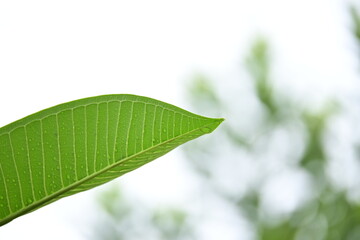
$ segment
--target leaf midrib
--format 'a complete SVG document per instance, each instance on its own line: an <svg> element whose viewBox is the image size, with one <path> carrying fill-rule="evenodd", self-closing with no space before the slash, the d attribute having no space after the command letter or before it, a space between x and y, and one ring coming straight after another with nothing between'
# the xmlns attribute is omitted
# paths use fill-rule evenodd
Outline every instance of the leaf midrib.
<svg viewBox="0 0 360 240"><path fill-rule="evenodd" d="M35 209L50 200L54 199L62 194L67 192L88 181L96 177L121 164L149 151L163 145L190 134L210 125L215 124L212 122L199 127L194 129L184 134L179 135L163 142L141 151L129 157L127 157L93 174L86 177L81 180L62 189L28 206L13 214L12 214L0 221L0 227L7 223L16 218L27 213L33 209Z"/></svg>

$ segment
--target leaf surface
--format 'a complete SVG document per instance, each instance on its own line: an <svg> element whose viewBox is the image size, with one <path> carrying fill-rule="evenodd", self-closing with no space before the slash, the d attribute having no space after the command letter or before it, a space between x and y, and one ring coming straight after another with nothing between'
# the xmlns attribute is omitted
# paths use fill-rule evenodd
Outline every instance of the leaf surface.
<svg viewBox="0 0 360 240"><path fill-rule="evenodd" d="M0 226L5 224L18 217L66 196L87 190L110 181L147 163L161 156L182 144L214 130L224 120L203 117L163 102L140 96L122 94L118 95L107 95L82 99L58 105L31 115L0 128Z"/></svg>

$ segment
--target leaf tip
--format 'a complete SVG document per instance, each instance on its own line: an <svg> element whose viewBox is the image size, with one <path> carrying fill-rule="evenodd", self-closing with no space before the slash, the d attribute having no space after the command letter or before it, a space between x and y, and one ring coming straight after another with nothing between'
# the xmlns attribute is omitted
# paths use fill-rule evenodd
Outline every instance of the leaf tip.
<svg viewBox="0 0 360 240"><path fill-rule="evenodd" d="M222 118L211 118L212 122L207 124L207 125L202 128L201 127L201 131L207 134L212 132L226 119Z"/></svg>

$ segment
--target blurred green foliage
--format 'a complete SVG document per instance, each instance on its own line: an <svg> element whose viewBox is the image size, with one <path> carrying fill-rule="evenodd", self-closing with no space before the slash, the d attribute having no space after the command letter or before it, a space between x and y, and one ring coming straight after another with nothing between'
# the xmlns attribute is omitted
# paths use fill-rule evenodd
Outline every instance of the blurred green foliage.
<svg viewBox="0 0 360 240"><path fill-rule="evenodd" d="M358 10L355 6L351 6L350 9L351 16L352 18L353 26L352 28L353 34L355 38L359 45L360 41L360 15Z"/></svg>
<svg viewBox="0 0 360 240"><path fill-rule="evenodd" d="M185 239L193 240L193 229L190 223L188 214L180 208L169 206L164 206L154 209L147 207L145 203L141 201L136 201L126 196L122 191L119 185L114 184L113 186L100 194L98 198L98 202L102 213L95 222L94 226L95 228L90 239L113 240L136 240L140 239L159 240L165 240L172 239L176 240Z"/></svg>
<svg viewBox="0 0 360 240"><path fill-rule="evenodd" d="M272 86L269 71L270 73L270 66L268 46L266 40L260 37L252 47L250 55L246 59L245 65L247 69L253 78L254 79L256 95L261 102L266 108L271 116L276 116L278 108L276 104L274 96L274 92Z"/></svg>
<svg viewBox="0 0 360 240"><path fill-rule="evenodd" d="M287 126L291 125L305 136L300 145L302 150L300 155L293 155L295 159L287 159L284 166L290 163L291 168L296 168L305 173L310 178L313 189L312 193L308 200L304 201L294 210L285 216L276 217L265 213L260 204L263 200L261 190L268 180L276 176L276 172L272 173L259 183L256 189L253 189L238 197L237 201L231 200L226 202L235 206L241 210L240 218L246 218L254 228L256 238L263 240L275 240L302 239L351 240L360 239L360 207L359 203L348 198L348 190L335 187L328 173L329 157L329 150L324 143L324 138L329 131L328 124L332 117L339 113L340 104L331 100L319 110L298 106L292 103L292 97L274 89L271 80L271 59L267 42L262 38L255 42L246 60L245 66L254 84L254 95L262 105L260 110L265 112L266 124L257 126L257 131L260 135L252 145L257 145L256 141L265 140L270 145L273 140L271 132L275 132L281 129L289 131ZM223 135L239 149L246 151L249 158L256 162L259 154L259 147L245 148L241 142L234 141L234 139L243 139L243 142L251 142L252 134L238 136L234 136L238 131L227 131L223 127ZM200 175L206 171L210 176L214 170L205 164L198 164L199 161L203 161L203 154L201 148L188 147L188 156ZM207 92L214 99L221 101L215 87L210 90L211 83L206 87L202 87L206 92L200 89L191 92L202 92L196 95L192 95L194 102L207 101ZM353 7L351 11L354 24L353 32L360 46L360 18L358 12ZM233 109L218 109L219 112L226 116L233 116L239 106L235 105ZM213 142L213 151L220 151L216 146L222 146L221 142ZM220 197L230 199L222 191L215 191ZM213 177L208 183L214 185L219 185ZM223 106L222 102L216 102L213 106ZM196 82L191 86L195 88L200 85ZM203 79L201 85L206 85ZM222 158L218 161L227 161ZM235 154L232 158L238 158Z"/></svg>
<svg viewBox="0 0 360 240"><path fill-rule="evenodd" d="M199 141L186 147L185 152L193 171L206 187L201 193L205 202L216 197L231 209L236 209L231 214L237 218L245 220L249 223L254 239L265 240L355 240L360 239L360 202L349 198L349 189L337 186L329 173L330 157L330 148L324 143L331 131L331 120L342 112L341 104L331 99L320 108L314 109L296 102L290 94L274 87L271 71L271 54L266 39L260 38L254 42L244 62L244 67L253 85L253 97L258 104L250 106L258 108L254 116L261 120L253 119L251 130L245 131L244 120L247 116L241 116L242 109L249 107L244 99L240 99L230 106L218 91L216 84L203 75L196 76L189 87L188 98L192 106L199 106L196 110L202 113L218 116L225 116L229 121L219 128L217 137ZM190 223L191 214L175 207L164 207L156 210L142 209L143 205L128 201L117 188L103 194L99 202L106 216L100 225L103 230L97 231L96 239L162 239L166 240L195 239L198 226ZM309 191L304 193L302 199L291 210L276 212L267 205L263 190L271 180L278 177L279 172L301 172L307 180ZM353 24L353 34L360 48L360 14L353 6L350 10ZM271 150L279 132L286 137L277 146L288 154L281 156L281 151ZM249 172L255 172L255 177L241 176L241 167L247 167ZM234 184L230 189L222 186L224 177ZM220 165L225 167L226 176L217 174ZM276 160L276 167L270 164L272 160ZM342 176L341 169L337 169L338 176ZM276 206L281 208L282 202L278 202ZM136 213L140 209L145 215ZM205 219L210 212L204 212ZM240 165L247 161L250 165ZM232 99L241 97L236 95ZM242 119L237 119L240 114Z"/></svg>

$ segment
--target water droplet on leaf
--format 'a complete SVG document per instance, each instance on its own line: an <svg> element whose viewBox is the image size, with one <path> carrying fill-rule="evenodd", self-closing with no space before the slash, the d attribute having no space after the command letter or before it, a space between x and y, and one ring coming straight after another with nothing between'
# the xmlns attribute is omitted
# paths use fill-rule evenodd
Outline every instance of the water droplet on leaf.
<svg viewBox="0 0 360 240"><path fill-rule="evenodd" d="M211 131L211 129L207 127L203 127L205 128L201 128L200 130L205 133L210 133Z"/></svg>

